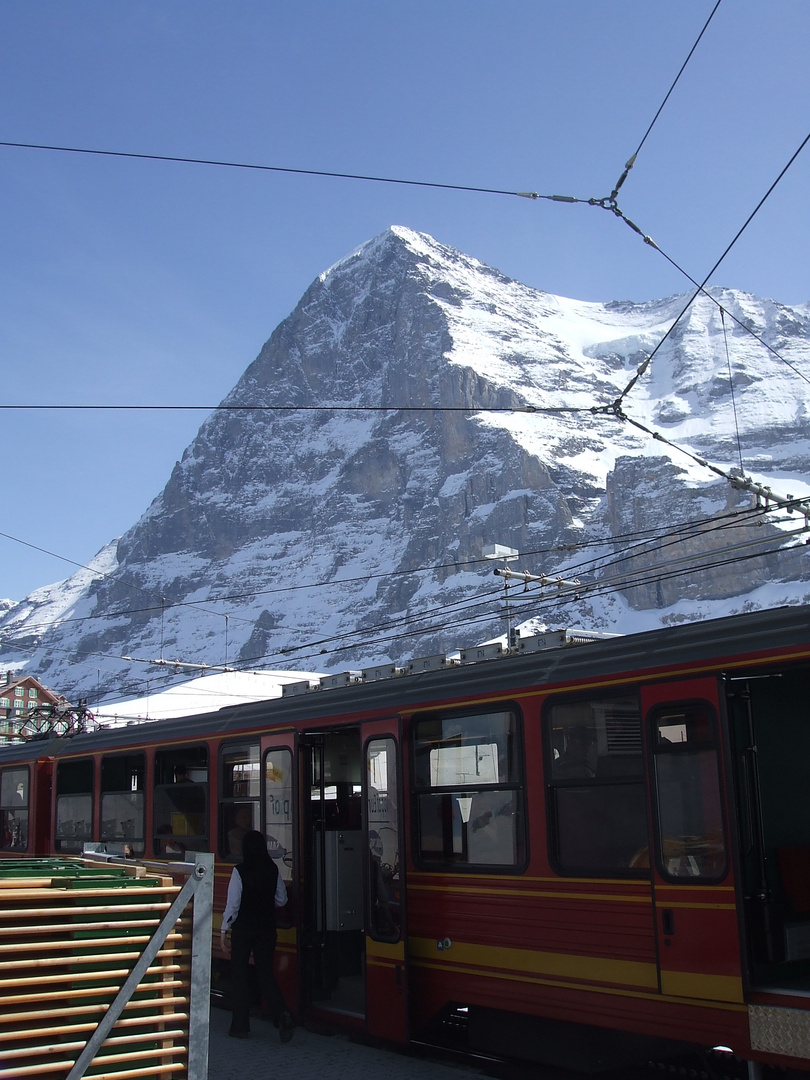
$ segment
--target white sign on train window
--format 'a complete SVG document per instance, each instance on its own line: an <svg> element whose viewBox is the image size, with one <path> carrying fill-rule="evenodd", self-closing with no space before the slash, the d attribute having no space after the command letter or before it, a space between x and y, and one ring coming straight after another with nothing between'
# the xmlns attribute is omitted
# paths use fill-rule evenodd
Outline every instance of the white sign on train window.
<svg viewBox="0 0 810 1080"><path fill-rule="evenodd" d="M441 746L430 750L430 777L431 787L443 787L476 786L484 784L494 784L499 782L498 767L498 748L496 742L467 745Z"/></svg>

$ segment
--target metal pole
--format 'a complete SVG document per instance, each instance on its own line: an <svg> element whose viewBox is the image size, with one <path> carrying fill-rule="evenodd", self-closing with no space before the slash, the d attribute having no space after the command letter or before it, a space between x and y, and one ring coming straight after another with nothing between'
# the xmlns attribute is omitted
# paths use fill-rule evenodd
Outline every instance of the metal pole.
<svg viewBox="0 0 810 1080"><path fill-rule="evenodd" d="M198 877L197 886L194 894L193 915L191 973L188 1060L188 1080L207 1080L208 1069L210 1006L212 928L213 916L214 856L210 852L196 856L195 873Z"/></svg>

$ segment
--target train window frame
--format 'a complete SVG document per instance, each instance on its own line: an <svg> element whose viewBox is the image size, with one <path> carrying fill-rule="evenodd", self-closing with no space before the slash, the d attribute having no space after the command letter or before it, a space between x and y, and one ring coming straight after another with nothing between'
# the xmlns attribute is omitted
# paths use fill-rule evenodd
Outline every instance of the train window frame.
<svg viewBox="0 0 810 1080"><path fill-rule="evenodd" d="M652 871L637 861L640 850L648 850L650 830L648 799L643 742L643 724L639 688L635 685L612 689L593 688L590 692L549 696L543 703L541 717L549 863L556 874L565 877L649 879ZM588 857L588 848L603 853L610 848L600 840L580 840L577 851L577 833L584 839L587 835L580 827L584 820L596 827L614 822L633 823L634 834L617 825L610 833L630 840L625 850L616 849L616 858L606 862ZM617 749L612 751L607 712L611 705L623 707L624 717L619 714L612 738ZM627 728L628 708L632 704L632 732ZM566 719L563 710L570 711Z"/></svg>
<svg viewBox="0 0 810 1080"><path fill-rule="evenodd" d="M95 788L96 776L95 758L90 757L68 758L57 761L54 780L54 819L53 838L54 850L61 854L82 854L84 843L92 841L93 837L96 796ZM66 779L72 774L81 778L81 770L90 772L90 787L74 788L75 780L69 785ZM73 818L61 820L62 800L75 799ZM68 824L85 825L83 830L76 829L77 835L69 835L60 836L60 828L66 828ZM81 811L86 816L76 819L75 814L82 804L78 800L88 800L88 809ZM60 790L64 782L69 790Z"/></svg>
<svg viewBox="0 0 810 1080"><path fill-rule="evenodd" d="M241 860L241 839L247 831L254 830L262 831L262 789L261 744L259 739L241 738L221 744L219 748L218 769L218 804L217 813L218 847L220 857L227 861L237 862ZM256 766L256 793L251 792L251 780L238 780L239 785L248 784L247 790L239 789L233 773L228 777L226 772L229 755L235 755L247 750L248 757L246 761L234 761L234 765L247 764ZM250 821L244 816L247 811Z"/></svg>
<svg viewBox="0 0 810 1080"><path fill-rule="evenodd" d="M28 852L30 844L30 798L31 770L29 764L6 765L0 772L0 851L18 854ZM23 787L23 793L18 792L21 783Z"/></svg>
<svg viewBox="0 0 810 1080"><path fill-rule="evenodd" d="M99 837L101 842L121 843L129 849L128 855L141 856L145 853L146 841L146 754L142 751L131 751L126 753L103 754L100 762L99 787L100 825ZM130 777L130 787L105 788L105 774L121 766ZM105 818L105 797L115 796L116 813ZM121 802L132 810L132 818L122 818L120 808Z"/></svg>
<svg viewBox="0 0 810 1080"><path fill-rule="evenodd" d="M647 721L652 766L651 770L654 814L654 847L658 874L668 882L685 885L720 882L727 877L730 867L729 836L720 752L720 733L717 712L710 701L696 698L659 703L649 710ZM713 840L711 832L685 834L680 840L668 834L662 815L662 799L665 783L670 787L687 779L693 786L699 778L694 767L688 775L683 768L683 762L703 754L700 770L703 776L700 807L716 810L716 823L720 830L719 839ZM690 740L686 714L703 713L708 737L701 737L698 731ZM705 782L710 779L714 785L712 794L716 797L715 807L709 807ZM664 761L679 769L673 769L668 777L662 777L660 764ZM713 861L716 867L708 872L700 869L699 858L704 858L708 867Z"/></svg>
<svg viewBox="0 0 810 1080"><path fill-rule="evenodd" d="M410 783L412 812L412 854L415 865L421 870L453 873L515 875L524 873L529 863L529 848L524 725L522 711L516 703L499 701L472 709L433 710L412 716L410 720ZM485 721L488 716L509 718L510 729L498 735L507 741L505 752L508 779L500 780L501 750L498 746L496 761L493 754L496 743L486 742L472 734L462 735L457 747L480 746L486 748L480 759L476 750L475 765L496 778L490 782L470 783L431 783L430 772L438 779L442 770L455 767L451 758L444 764L435 751L447 745L449 735L438 739L422 736L428 724L460 724L465 720L473 723ZM514 818L511 844L513 855L509 862L464 857L465 847L468 852L471 834L487 827L501 816ZM511 794L511 807L488 808L474 816L472 800L476 797L500 796L504 791ZM424 840L429 833L425 827L428 816L433 817L432 809L437 809L440 822L439 847L425 847ZM494 840L493 847L502 848L504 844Z"/></svg>
<svg viewBox="0 0 810 1080"><path fill-rule="evenodd" d="M210 851L210 781L211 755L210 748L206 742L159 747L154 751L154 772L152 786L152 842L155 858L186 861L187 852ZM201 830L194 828L199 822ZM182 801L186 803L184 810L181 805Z"/></svg>

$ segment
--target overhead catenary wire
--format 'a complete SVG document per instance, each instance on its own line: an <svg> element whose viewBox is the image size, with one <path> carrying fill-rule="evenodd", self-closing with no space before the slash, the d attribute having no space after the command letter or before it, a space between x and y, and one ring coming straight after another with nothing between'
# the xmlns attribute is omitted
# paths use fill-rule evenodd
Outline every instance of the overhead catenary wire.
<svg viewBox="0 0 810 1080"><path fill-rule="evenodd" d="M619 543L626 544L634 540L642 544L657 543L674 536L676 543L682 531L740 523L741 519L751 516L758 517L787 508L785 504L776 502L770 507L753 507L735 510L724 515L699 518L677 523L664 530L637 530L564 545L525 550L520 554L524 558L537 557L555 553L562 553L596 546L603 547ZM358 579L354 576L309 582L285 582L284 585L207 597L201 600L166 601L139 608L132 607L63 618L59 622L60 626L104 619L116 619L146 614L156 615L174 607L197 608L205 604L232 603L245 600L306 590L339 587L354 584ZM382 571L363 575L363 582L449 570L471 569L491 563L487 558L472 557L464 560ZM25 620L15 631L27 637L49 627L51 622L33 623ZM610 556L597 556L596 560L586 560L582 563L567 567L568 572ZM16 628L12 628L5 633L6 640L10 641ZM0 534L21 543L28 543L6 534ZM226 613L213 611L213 615L224 618ZM113 583L121 580L112 576Z"/></svg>
<svg viewBox="0 0 810 1080"><path fill-rule="evenodd" d="M249 170L327 178L353 180L395 185L403 185L446 190L520 197L534 200L543 199L558 201L560 196L539 194L535 192L494 188L470 185L324 170L204 158L110 150L82 147L10 141L2 140L0 145L9 148L26 149L83 155L209 166L242 170Z"/></svg>
<svg viewBox="0 0 810 1080"><path fill-rule="evenodd" d="M584 413L591 410L586 406L541 406L527 403L501 407L463 406L416 406L392 404L382 404L348 405L339 403L302 405L298 404L233 404L205 405L145 404L35 403L0 403L0 411L156 411L173 412L194 411L210 413L223 412L286 412L295 413L318 412L363 413L390 412L419 413L551 413Z"/></svg>
<svg viewBox="0 0 810 1080"><path fill-rule="evenodd" d="M720 309L724 346L728 372L733 414L740 468L741 473L744 474L744 468L742 448L735 396L733 375L732 370L729 349L725 318L725 311L722 305Z"/></svg>
<svg viewBox="0 0 810 1080"><path fill-rule="evenodd" d="M123 585L147 596L157 596L158 594L128 581L122 577L115 576L90 565L82 563L5 532L0 531L0 537L4 538L52 557L87 571L92 574L94 580L108 579L114 583ZM201 602L194 602L195 609L200 610L219 618L223 617L223 612L209 611L201 606ZM159 607L155 606L154 610L163 610L165 606L165 597L161 596L161 602ZM183 601L171 602L171 607L180 606L186 606L187 602ZM71 620L60 620L60 624L65 622ZM138 610L153 610L150 608ZM86 618L99 617L95 615Z"/></svg>
<svg viewBox="0 0 810 1080"><path fill-rule="evenodd" d="M687 565L690 570L710 568L717 564L709 563L707 567L701 560L713 558L719 553L725 557L728 553L745 551L774 541L772 533L726 546L720 551L714 549L704 552L685 555L659 563L652 567L645 567L635 571L629 569L607 577L600 578L590 583L578 581L565 584L566 591L584 595L594 589L601 589L608 585L620 585L624 582L632 583L634 579L640 576L644 578L652 572L656 575L654 580L663 580L669 570L675 567ZM513 578L517 583L528 580L520 572L507 569L500 569L495 572L503 576ZM786 540L807 534L807 527L799 527L783 534L782 540ZM547 579L540 584L540 591L548 587L555 587L554 579ZM616 564L610 564L609 568L627 560L617 560ZM775 550L782 551L787 549L781 545ZM529 575L531 584L536 583Z"/></svg>
<svg viewBox="0 0 810 1080"><path fill-rule="evenodd" d="M354 179L376 180L381 182L392 183L415 183L421 186L442 187L451 188L457 190L473 190L498 194L509 194L526 196L534 198L546 198L554 201L573 202L589 202L593 204L596 200L581 200L566 196L540 196L535 193L517 192L509 192L496 189L472 188L462 185L431 184L419 181L401 181L388 178L361 176L353 174L345 174L318 172L314 175L335 176L340 176L345 178ZM237 163L232 163L209 161L202 159L186 159L166 158L165 160L186 160L191 162L200 164L219 165L231 164L235 167L248 167L265 168L271 171L281 171L305 173L310 173L310 170L285 169L268 166L244 166ZM650 130L660 114L662 108L674 88L675 83L673 83L667 96L656 114L639 147L639 150L649 134ZM576 412L593 411L582 409L559 409L549 410L529 408L524 411L539 411ZM104 151L89 151L115 155L116 156L153 157L159 160L164 160L163 158L157 155L121 155L114 152ZM458 408L456 411L472 412L497 411L511 412L522 411L518 409L490 410L482 410ZM617 215L624 220L642 236L641 230L626 218L624 214L619 211ZM701 37L718 6L720 0L718 1L701 33ZM640 427L653 437L657 439L656 433L647 428L643 428L639 423L635 425ZM42 149L67 150L72 148L56 147L38 147ZM317 410L335 408L328 406L312 406L312 410L319 409ZM346 407L346 411L347 409L362 411L364 407L359 406L355 407ZM691 454L694 460L702 464L707 464L700 458ZM689 59L688 57L678 75L678 79ZM33 144L0 144L1 145L23 145L30 146ZM271 406L270 409L279 410L284 407ZM678 450L683 449L670 442L669 444ZM221 613L217 612L211 612L218 617L223 617ZM170 409L174 406L158 406L158 408L165 408ZM267 407L257 406L259 407L251 406L247 408L256 408L261 409ZM138 406L123 406L123 408L138 408ZM427 409L424 411L440 411L437 409ZM712 274L719 264L718 262L713 269ZM619 184L614 191L614 195L618 190ZM729 250L728 248L725 254L721 258L720 262ZM107 406L95 406L101 408L107 408ZM720 475L725 475L724 473L716 471ZM380 409L387 409L387 407L381 406ZM201 406L191 408L206 408ZM61 408L64 406L56 406L56 408ZM692 50L697 46L697 41ZM236 406L233 408L240 408L240 406ZM617 208L612 212L616 213ZM24 409L25 406L18 406ZM653 247L658 247L654 243ZM691 58L692 53L688 54ZM748 329L746 326L742 328ZM212 409L206 411L214 411ZM661 440L666 442L669 440ZM111 407L116 409L116 406ZM220 407L213 407L215 409ZM689 451L682 451L687 453Z"/></svg>
<svg viewBox="0 0 810 1080"><path fill-rule="evenodd" d="M437 636L453 628L456 624L443 624L429 628L407 629L374 639L375 646L382 646L391 642L428 634ZM665 574L650 573L650 577L624 583L621 587L621 591L645 587L674 578L685 576L694 572L695 566L676 567ZM780 545L761 552L752 552L729 559L721 559L701 569L714 569L747 562L790 550ZM533 598L541 611L545 607L559 607L566 597L539 595ZM620 591L616 584L602 585L598 583L588 588L588 596L593 597ZM483 622L491 623L493 619L492 613L484 612L467 617L465 626ZM245 661L253 664L265 660L271 661L275 658L288 658L286 653L273 652L252 657ZM358 650L356 641L345 644L334 644L329 651L331 655ZM320 650L296 656L296 661L300 663L322 656L325 650ZM499 589L495 601L503 602L503 592ZM302 643L301 649L313 647ZM337 641L343 640L340 636L335 636Z"/></svg>
<svg viewBox="0 0 810 1080"><path fill-rule="evenodd" d="M582 413L621 415L621 404L648 368L655 356L699 295L704 294L720 308L720 303L705 290L706 285L810 139L809 132L701 283L697 282L621 211L613 199L582 199L566 196L547 196L555 201L584 202L607 209L623 220L650 245L660 252L667 260L696 286L696 290L652 351L639 366L628 384L615 400L607 405L581 406L556 406L550 407L530 405L484 409L462 406L449 407L366 405L242 405L222 404L210 407L204 406L97 404L0 404L0 410L24 410L33 409L62 411L71 409L92 410L137 410L178 411L191 410L211 412L232 410L239 411L271 411L318 412L329 411L356 412L371 411L456 412L473 413L477 412ZM810 382L805 376L743 322L731 315L742 329L751 334L803 379ZM119 156L130 156L107 151ZM207 163L200 158L198 163Z"/></svg>
<svg viewBox="0 0 810 1080"><path fill-rule="evenodd" d="M357 637L367 637L370 632L383 633L388 629L396 627L398 631L387 638L375 637L374 644L379 645L388 641L411 636L437 634L448 627L423 626L402 630L403 625L409 622L421 623L433 615L447 616L454 608L465 608L465 626L471 622L470 610L502 601L503 595L500 589L496 593L467 598L455 604L413 613L406 617L336 634L328 638L315 639L262 656L250 657L246 662L252 663L274 656L289 656L304 650L319 648L323 653L325 645L331 645L331 652L359 647L356 642L348 645L338 646L334 643ZM580 595L599 595L606 591L615 591L620 587L638 587L633 584L634 572L625 572L608 579L600 579L591 583L580 583L566 591ZM664 569L688 563L687 572L692 572L697 568L706 569L726 564L722 562L704 564L701 559L714 558L718 553L715 549L663 563ZM774 541L771 534L735 545L739 551ZM636 571L635 575L644 575L644 584L657 581L660 568L648 567ZM781 543L769 550L768 554L781 552L787 550ZM472 621L491 618L490 613L472 617ZM801 527L789 536L803 534L808 530ZM659 579L665 581L668 574Z"/></svg>
<svg viewBox="0 0 810 1080"><path fill-rule="evenodd" d="M720 310L725 310L725 314L741 329L765 348L772 355L785 365L802 380L810 384L810 378L791 362L770 343L768 342L749 325L727 308L723 309L723 304L668 255L661 247L654 243L655 249L695 286L699 294L703 295ZM670 330L671 332L695 300L696 295L680 313Z"/></svg>
<svg viewBox="0 0 810 1080"><path fill-rule="evenodd" d="M662 574L658 568L653 568L646 577L641 576L623 583L608 582L595 584L588 592L588 596L599 596L607 592L622 591L655 585L673 578L694 574L697 569L703 572L749 562L750 560L781 554L787 551L799 549L796 543L787 546L780 544L762 551L756 551L735 555L729 558L724 557L708 563L690 563L678 566L673 563L672 568ZM805 530L796 530L798 534Z"/></svg>
<svg viewBox="0 0 810 1080"><path fill-rule="evenodd" d="M332 638L320 639L263 655L243 658L234 665L233 671L275 658L293 659L297 663L325 655L325 645L330 645L332 654L358 649L363 644L356 641L345 643L347 638L367 637L370 632L376 632L374 643L378 647L392 640L404 640L410 637L442 634L457 623L423 624L436 617L446 618L449 614L457 615L460 608L465 609L465 624L490 623L498 616L489 609L502 602L502 591L491 589L451 604L412 613L405 621L419 625L403 627L403 619L336 634ZM627 572L581 585L578 591L593 597L620 590L626 591L693 573L699 567L703 570L729 565L759 556L755 553L744 557L725 558L706 564L697 556L673 560L662 565L669 569L663 574L661 566L644 568L634 573ZM762 552L762 556L781 553L791 549L781 544ZM142 683L138 681L118 688L119 695L131 685L134 693L142 692ZM171 682L173 675L151 679L151 686ZM551 598L537 595L532 598L546 607ZM103 660L112 660L107 654L92 654ZM761 544L773 540L772 536L762 537ZM716 555L716 550L702 554L707 558ZM380 635L389 629L396 630L386 637ZM300 655L306 649L317 649L313 653ZM562 598L555 597L552 602L558 606ZM757 540L741 546L755 546Z"/></svg>
<svg viewBox="0 0 810 1080"><path fill-rule="evenodd" d="M720 5L721 0L716 0L715 4L683 63L636 149L627 162L623 171L615 185L609 198L615 200L630 171L634 166L639 154L687 66Z"/></svg>
<svg viewBox="0 0 810 1080"><path fill-rule="evenodd" d="M690 522L682 522L662 532L645 531L652 535L638 539L638 544L648 544L669 539L669 543L679 542L681 532L688 531L687 539L694 534L693 530L705 526L708 532L717 527L726 527L744 524L747 517L758 516L789 508L789 503L774 502L770 507L755 507L735 511L719 517L695 518ZM192 608L198 605L232 602L258 596L276 595L301 590L328 588L335 586L350 584L356 580L354 577L294 584L290 583L271 589L208 598L204 600L179 602L177 606ZM365 581L378 579L412 575L416 573L480 565L489 561L483 558L472 558L460 564L453 563L396 569L363 576ZM146 608L129 608L60 620L60 625L102 619L119 619L128 616L162 612L165 606L163 602ZM523 552L523 558L591 546L602 546L629 541L639 536L638 531L617 536L601 538L559 548L541 549ZM27 637L40 630L47 630L51 623L26 623L16 630ZM566 572L572 572L590 565L594 566L606 558L615 559L603 555L566 568ZM295 627L287 627L288 632L295 633ZM632 552L621 557L633 557ZM6 640L12 640L6 631ZM247 623L253 620L243 619Z"/></svg>
<svg viewBox="0 0 810 1080"><path fill-rule="evenodd" d="M696 290L652 352L641 365L621 395L610 405L593 407L592 412L613 410L630 391L699 294L703 293L717 303L704 288L810 139L809 132L702 282L698 283L648 235L619 208L615 198L619 184L610 197L594 198L505 191L499 189L475 188L459 185L439 185L428 182L392 179L322 171L315 171L315 175L415 184L422 186L441 186L459 190L473 190L501 194L513 194L558 202L586 204L606 209L623 221L649 245L659 252L681 273L696 286ZM212 165L229 165L240 168L257 168L273 171L308 173L312 171L279 167L220 162L215 160L129 153L0 141L0 146L21 147L121 157L129 157ZM209 412L228 409L241 409L261 411L281 411L285 406L160 406L29 404L0 405L0 409L126 409L204 410ZM449 407L443 411L532 412L572 412L585 411L576 407L557 407L547 408L527 405L522 407L481 410L464 407ZM331 406L337 411L388 411L395 408L399 411L439 411L430 407L391 407L382 406ZM330 406L289 406L290 411L322 411ZM745 331L752 332L742 321L736 320ZM704 29L719 5L718 1ZM767 348L772 349L764 340L758 338Z"/></svg>
<svg viewBox="0 0 810 1080"><path fill-rule="evenodd" d="M588 586L587 593L590 598L622 590L629 591L693 573L695 565L672 567L666 574L651 568L635 580L623 578L620 585L600 581ZM282 659L289 662L292 652L299 654L294 657L295 663L322 658L326 651L322 642L306 642L294 649L273 652L245 658L239 663L251 668L258 663ZM378 629L397 629L386 636L378 635L373 642L376 648L391 642L429 635L438 636L455 627L457 623L441 623L437 625L402 628L399 622ZM720 568L791 550L780 545L761 552L717 560L701 569ZM368 632L365 628L334 637L329 653L333 655L349 651L356 651L360 647L356 641L341 644L346 638ZM477 612L470 610L464 624L491 623L498 616L490 611ZM538 595L532 597L533 602L539 606L539 610L552 606L557 607L566 601L566 597ZM501 604L503 597L502 591L498 589L489 600L479 601L472 607L487 607ZM132 693L143 695L143 684L139 681L125 684L117 690L117 694L125 693L130 685ZM160 683L171 682L172 676L152 677L150 684L152 689ZM108 700L111 694L105 693L101 698ZM306 649L315 649L307 654Z"/></svg>
<svg viewBox="0 0 810 1080"><path fill-rule="evenodd" d="M628 549L624 547L619 555L613 554L598 556L578 562L566 564L559 573L587 573L596 574L639 558L650 557L678 544L701 540L723 531L750 528L765 524L758 509L751 509L748 515L742 516L736 520L721 520L702 529L684 530L652 539L641 540Z"/></svg>
<svg viewBox="0 0 810 1080"><path fill-rule="evenodd" d="M610 579L600 579L595 582L582 584L578 588L567 591L591 595L599 595L605 591L605 585L609 584L607 591L614 591L619 587L631 586L634 572L625 572ZM718 553L713 550L699 554L684 557L678 560L671 560L663 566L674 566L685 562L689 563L687 572L691 572L699 566L702 568L710 568L715 565L725 565L722 561L718 563L711 563L706 567L700 559L713 557ZM770 543L774 538L772 534L752 540L746 541L736 547L741 550L764 543ZM656 580L656 568L647 567L634 573L646 575L645 583ZM338 635L333 640L345 640L347 636L360 635L366 633L366 627L359 630ZM423 634L431 632L428 628L405 632L400 636L412 636L416 634ZM322 646L330 642L321 640L316 642L308 642L299 648L311 648L317 645ZM766 553L770 554L787 550L781 543L776 547L771 549ZM795 535L806 533L806 528L795 529ZM427 613L414 613L413 618L416 620ZM495 599L501 599L503 594L499 592ZM385 629L384 625L379 625L376 629ZM262 657L252 657L254 662ZM393 640L401 635L393 634ZM401 626L401 618L396 625ZM467 624L471 620L467 615ZM652 579L648 576L652 574ZM378 639L375 643L379 643Z"/></svg>
<svg viewBox="0 0 810 1080"><path fill-rule="evenodd" d="M704 292L713 302L717 302L709 293L705 293L705 286L745 231L781 180L795 161L810 139L810 133L808 133L761 198L701 283L696 283L696 289L667 331L652 351L639 366L635 374L616 400L609 405L594 408L594 412L612 412L616 415L620 414L622 403L650 365L655 356L699 295ZM621 218L643 237L645 241L657 250L662 250L632 222L614 205L605 207ZM685 273L673 260L665 256L678 269ZM739 323L745 329L745 324Z"/></svg>

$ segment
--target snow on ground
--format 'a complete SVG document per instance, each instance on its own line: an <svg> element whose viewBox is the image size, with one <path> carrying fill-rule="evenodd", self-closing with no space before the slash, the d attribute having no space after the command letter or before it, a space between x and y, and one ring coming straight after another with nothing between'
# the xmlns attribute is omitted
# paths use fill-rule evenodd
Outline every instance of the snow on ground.
<svg viewBox="0 0 810 1080"><path fill-rule="evenodd" d="M281 697L283 685L308 679L318 679L322 676L317 673L294 671L230 671L209 674L176 685L151 695L94 708L93 713L100 725L105 727L122 726L130 723L190 716L216 711L227 706L263 701Z"/></svg>

